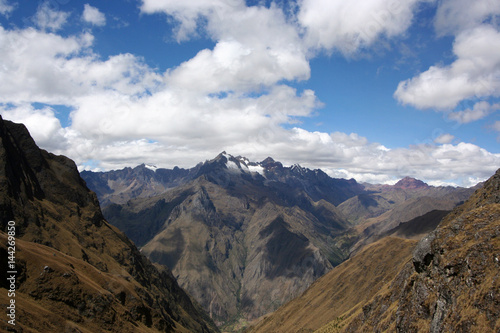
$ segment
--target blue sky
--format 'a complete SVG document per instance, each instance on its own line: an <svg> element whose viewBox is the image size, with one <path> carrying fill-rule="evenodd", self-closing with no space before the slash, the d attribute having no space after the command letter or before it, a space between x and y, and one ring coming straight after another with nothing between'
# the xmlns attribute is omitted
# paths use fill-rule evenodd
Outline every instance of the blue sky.
<svg viewBox="0 0 500 333"><path fill-rule="evenodd" d="M0 113L3 118L25 123L39 145L48 150L74 159L79 167L106 170L149 163L162 167L190 167L203 160L212 158L223 150L258 162L269 155L287 164L297 163L312 168L321 168L334 177L354 178L360 181L391 183L407 175L435 184L472 185L489 177L500 165L500 25L500 5L499 1L431 0L310 0L288 1L196 0L182 2L171 0L86 1L66 0L34 1L0 0Z"/></svg>

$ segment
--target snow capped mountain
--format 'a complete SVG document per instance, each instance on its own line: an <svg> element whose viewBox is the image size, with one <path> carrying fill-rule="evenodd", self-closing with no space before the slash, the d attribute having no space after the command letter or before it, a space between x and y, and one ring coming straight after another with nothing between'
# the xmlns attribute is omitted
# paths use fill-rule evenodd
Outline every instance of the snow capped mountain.
<svg viewBox="0 0 500 333"><path fill-rule="evenodd" d="M306 191L314 200L324 199L336 205L349 198L363 191L363 186L357 183L354 179L348 180L331 178L320 169L312 170L296 164L290 167L286 167L281 163L269 157L260 162L250 161L247 157L239 156L234 156L223 151L213 159L201 163L190 169L183 169L175 167L171 169L159 168L150 164L143 164L134 168L127 168L120 170L105 172L94 172L86 171L82 172L82 176L90 187L97 193L102 206L106 206L111 203L123 204L132 198L143 197L149 197L160 194L202 176L215 183L226 186L241 176L248 181L255 182L262 182L267 186L278 187L282 184Z"/></svg>
<svg viewBox="0 0 500 333"><path fill-rule="evenodd" d="M149 169L150 170L154 171L158 170L158 167L154 165L148 164L144 164L145 168Z"/></svg>

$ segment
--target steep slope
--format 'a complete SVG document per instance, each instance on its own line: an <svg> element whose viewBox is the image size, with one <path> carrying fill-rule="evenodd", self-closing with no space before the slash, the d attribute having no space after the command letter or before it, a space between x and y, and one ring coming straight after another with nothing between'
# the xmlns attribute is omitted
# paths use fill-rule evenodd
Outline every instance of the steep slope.
<svg viewBox="0 0 500 333"><path fill-rule="evenodd" d="M15 221L16 233L16 253L17 285L15 298L19 307L16 326L27 331L109 331L122 332L145 331L184 332L209 332L217 330L210 320L179 286L169 271L156 269L123 234L104 220L95 195L85 185L72 161L65 157L54 155L39 149L23 125L11 123L0 118L0 212L1 230L6 230L8 221ZM0 232L0 252L3 268L7 263L6 233ZM0 295L2 304L8 304L7 293L5 289ZM8 289L7 281L3 278L0 287ZM4 318L1 325L3 329L7 325Z"/></svg>
<svg viewBox="0 0 500 333"><path fill-rule="evenodd" d="M500 328L500 230L500 170L485 183L483 188L476 191L466 203L456 209L445 218L438 229L420 241L413 253L413 258L390 284L363 307L363 311L355 314L345 320L345 332L376 331L391 331L410 332L417 331L440 332L498 332Z"/></svg>
<svg viewBox="0 0 500 333"><path fill-rule="evenodd" d="M269 332L280 333L312 332L331 322L337 322L345 312L356 309L373 296L385 285L388 280L392 279L411 257L411 251L417 242L400 238L387 237L379 241L369 245L360 253L341 264L319 279L299 297L291 301L267 317L249 331L253 333L265 333Z"/></svg>
<svg viewBox="0 0 500 333"><path fill-rule="evenodd" d="M455 209L444 218L438 228L419 242L388 236L371 244L318 280L299 297L293 300L260 322L249 332L314 332L321 333L344 332L498 332L500 328L500 232L500 169L482 188L476 191L466 203ZM401 225L389 232L414 238L422 221L415 220ZM443 212L433 212L426 216L431 219L438 219Z"/></svg>
<svg viewBox="0 0 500 333"><path fill-rule="evenodd" d="M435 230L444 217L450 213L450 211L434 210L421 216L415 218L407 222L400 223L398 226L386 232L378 237L382 238L389 235L409 239L414 239L419 240L428 234L432 231Z"/></svg>
<svg viewBox="0 0 500 333"><path fill-rule="evenodd" d="M197 179L155 197L132 200L125 205L109 205L104 211L111 223L115 224L134 240L151 260L169 266L181 285L193 295L219 324L234 320L250 320L274 310L282 304L301 293L316 279L344 260L349 250L335 241L336 237L351 227L337 211L333 204L325 200L314 201L309 194L319 193L320 186L313 186L306 191L306 175L300 173L296 176L288 175L288 181L280 182L270 178L281 165L263 167L223 153L213 160L205 162L198 170ZM303 180L302 186L287 182ZM139 229L156 230L147 234Z"/></svg>

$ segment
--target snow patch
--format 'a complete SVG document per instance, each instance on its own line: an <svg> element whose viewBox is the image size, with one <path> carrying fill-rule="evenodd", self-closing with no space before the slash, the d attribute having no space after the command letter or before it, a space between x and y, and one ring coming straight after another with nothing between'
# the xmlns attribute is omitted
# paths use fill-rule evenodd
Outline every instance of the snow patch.
<svg viewBox="0 0 500 333"><path fill-rule="evenodd" d="M155 171L159 168L154 165L151 165L145 164L145 166L148 170L149 169L153 171Z"/></svg>
<svg viewBox="0 0 500 333"><path fill-rule="evenodd" d="M228 159L226 165L228 169L237 169L237 170L239 169L238 165L234 162Z"/></svg>
<svg viewBox="0 0 500 333"><path fill-rule="evenodd" d="M256 172L264 176L265 170L261 165L248 165L248 168L250 172Z"/></svg>

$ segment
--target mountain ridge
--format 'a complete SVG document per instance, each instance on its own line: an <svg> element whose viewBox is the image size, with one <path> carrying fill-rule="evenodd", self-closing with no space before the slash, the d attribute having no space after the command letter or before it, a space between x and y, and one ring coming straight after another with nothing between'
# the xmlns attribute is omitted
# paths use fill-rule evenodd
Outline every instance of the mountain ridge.
<svg viewBox="0 0 500 333"><path fill-rule="evenodd" d="M52 154L38 148L24 125L6 121L0 118L0 218L2 229L0 236L4 241L7 236L4 231L8 221L16 221L16 256L17 282L16 297L24 307L19 308L16 326L23 330L81 331L150 332L154 331L175 332L218 332L217 328L197 304L179 286L168 269L159 271L135 246L125 235L104 219L95 194L86 187L85 182L79 175L75 163L66 157ZM2 241L0 247L2 262L7 258L7 242ZM7 292L2 292L0 296L2 304L8 303ZM40 311L53 314L46 317L36 314ZM2 281L0 287L7 288L6 281ZM8 324L2 320L2 329ZM39 322L29 319L38 318Z"/></svg>
<svg viewBox="0 0 500 333"><path fill-rule="evenodd" d="M208 175L217 170L231 170L253 178L265 181L269 183L275 181L292 183L298 186L303 186L302 182L308 178L318 177L318 181L314 184L315 188L306 189L313 198L325 197L336 205L353 195L363 192L363 186L352 179L348 180L332 178L319 169L310 169L301 167L297 164L287 167L269 157L260 162L252 162L241 156L235 156L222 152L212 159L198 164L194 167L186 169L176 167L172 169L158 168L153 171L142 164L133 168L128 167L123 169L103 172L81 171L82 177L92 189L96 192L103 207L111 203L123 204L132 198L143 197L148 197L161 194L173 188L186 183L203 175ZM345 192L329 199L325 189L337 187ZM133 181L142 179L147 185L139 186ZM131 195L126 195L125 191L136 191Z"/></svg>

